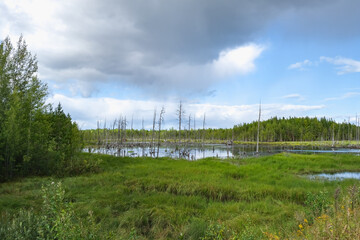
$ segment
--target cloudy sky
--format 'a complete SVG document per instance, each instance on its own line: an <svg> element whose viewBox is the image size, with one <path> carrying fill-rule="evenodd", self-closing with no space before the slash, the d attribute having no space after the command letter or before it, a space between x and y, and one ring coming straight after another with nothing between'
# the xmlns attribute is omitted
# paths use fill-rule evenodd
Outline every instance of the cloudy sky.
<svg viewBox="0 0 360 240"><path fill-rule="evenodd" d="M96 127L97 120L110 121L123 116L134 120L134 127L140 127L143 118L146 127L150 127L154 109L165 107L165 126L176 127L176 111L179 100L183 102L186 117L195 118L199 127L205 112L207 127L231 127L235 124L257 120L258 102L262 101L262 119L278 116L325 116L341 122L350 117L352 122L360 111L360 13L360 1L355 0L301 1L277 0L272 1L264 0L145 0L0 0L0 40L9 35L14 43L22 33L31 52L37 55L39 63L39 78L48 84L50 92L48 102L56 104L60 101L65 111L70 113L83 129Z"/></svg>

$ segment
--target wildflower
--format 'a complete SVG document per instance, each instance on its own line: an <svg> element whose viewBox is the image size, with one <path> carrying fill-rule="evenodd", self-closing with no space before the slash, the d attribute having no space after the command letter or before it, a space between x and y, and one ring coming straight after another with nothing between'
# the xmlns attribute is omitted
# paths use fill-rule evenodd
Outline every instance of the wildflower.
<svg viewBox="0 0 360 240"><path fill-rule="evenodd" d="M303 225L301 224L299 224L299 228L302 229L303 229Z"/></svg>
<svg viewBox="0 0 360 240"><path fill-rule="evenodd" d="M305 221L303 222L308 223L308 220L306 219L303 220Z"/></svg>

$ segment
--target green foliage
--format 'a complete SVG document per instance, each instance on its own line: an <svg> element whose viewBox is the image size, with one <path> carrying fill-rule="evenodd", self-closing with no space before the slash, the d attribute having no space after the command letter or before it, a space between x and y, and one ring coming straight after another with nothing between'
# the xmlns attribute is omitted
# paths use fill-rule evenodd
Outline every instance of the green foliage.
<svg viewBox="0 0 360 240"><path fill-rule="evenodd" d="M360 227L359 223L360 215L360 208L358 202L359 198L358 194L359 188L357 183L344 189L347 189L344 194L340 193L339 189L335 189L334 198L335 201L328 205L333 211L323 212L319 215L311 222L305 219L298 225L298 229L295 234L292 235L291 239L307 239L311 240L322 239L359 239L360 233ZM327 201L331 202L332 197L328 196Z"/></svg>
<svg viewBox="0 0 360 240"><path fill-rule="evenodd" d="M306 198L305 203L310 211L309 212L307 218L312 221L315 217L316 217L327 212L330 206L330 202L328 194L326 191L321 191L317 193L313 193L309 192Z"/></svg>
<svg viewBox="0 0 360 240"><path fill-rule="evenodd" d="M225 225L218 223L212 224L211 223L205 233L205 236L200 238L202 240L239 240L241 239L239 235L227 229Z"/></svg>
<svg viewBox="0 0 360 240"><path fill-rule="evenodd" d="M80 218L75 215L72 204L65 199L65 192L62 187L61 182L52 182L42 187L42 193L43 201L41 210L38 214L34 213L34 210L26 210L22 209L14 216L7 214L2 215L0 230L0 238L5 240L9 239L60 239L64 240L69 239L99 239L101 238L97 235L98 229L91 212L85 220L80 220Z"/></svg>
<svg viewBox="0 0 360 240"><path fill-rule="evenodd" d="M76 154L81 148L82 137L77 125L71 121L71 117L63 112L60 103L54 111L50 105L45 105L45 99L47 95L47 86L38 79L37 74L37 60L27 49L26 43L21 36L15 48L8 37L0 43L0 182L18 177L30 175L47 175L55 173L60 169L69 165Z"/></svg>

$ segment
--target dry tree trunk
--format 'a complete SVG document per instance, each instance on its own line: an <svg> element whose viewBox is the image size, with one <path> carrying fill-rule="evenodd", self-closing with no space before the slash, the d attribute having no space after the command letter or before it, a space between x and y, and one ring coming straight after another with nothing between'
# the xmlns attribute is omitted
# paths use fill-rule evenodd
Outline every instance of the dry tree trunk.
<svg viewBox="0 0 360 240"><path fill-rule="evenodd" d="M151 154L154 154L155 153L154 138L155 127L156 119L156 109L154 109L153 123L152 134L151 144L150 148Z"/></svg>
<svg viewBox="0 0 360 240"><path fill-rule="evenodd" d="M259 142L260 128L261 112L261 103L260 101L259 110L258 124L257 133L257 138L256 153L260 152L259 151Z"/></svg>
<svg viewBox="0 0 360 240"><path fill-rule="evenodd" d="M163 116L165 112L165 108L163 107L162 107L159 118L158 125L159 126L158 131L158 139L157 154L157 159L159 156L159 151L161 140L161 127L162 123L164 120L164 116Z"/></svg>

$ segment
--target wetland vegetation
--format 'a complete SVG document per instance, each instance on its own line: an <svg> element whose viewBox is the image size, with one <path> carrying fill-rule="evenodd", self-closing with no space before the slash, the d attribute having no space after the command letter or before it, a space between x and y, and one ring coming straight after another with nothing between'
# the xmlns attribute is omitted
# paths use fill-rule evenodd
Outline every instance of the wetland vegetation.
<svg viewBox="0 0 360 240"><path fill-rule="evenodd" d="M338 213L356 223L354 210L347 215L343 212L345 207L334 206L344 199L347 209L350 205L348 188L355 187L352 197L354 204L353 209L357 210L359 194L356 180L350 179L341 181L311 180L303 175L327 172L331 173L349 171L360 171L359 157L352 155L304 155L283 153L276 155L242 159L218 159L208 158L193 162L184 160L175 160L167 158L134 158L92 154L81 154L82 158L91 161L99 161L100 172L58 179L43 177L24 178L18 181L0 184L0 210L2 218L2 235L6 229L16 232L12 223L19 224L19 219L11 221L12 217L24 218L24 211L36 215L44 212L41 186L54 182L61 182L65 194L60 200L72 207L68 210L74 217L67 220L82 227L84 236L94 235L101 239L220 239L213 236L221 234L222 239L262 239L291 238L296 239L298 234L312 234L320 224L326 233L331 234L330 229L325 229L329 221L321 223L320 218L335 219ZM41 223L38 219L38 228L42 229ZM299 229L300 223L305 229ZM19 214L19 209L25 209ZM336 191L338 196L334 198Z"/></svg>

